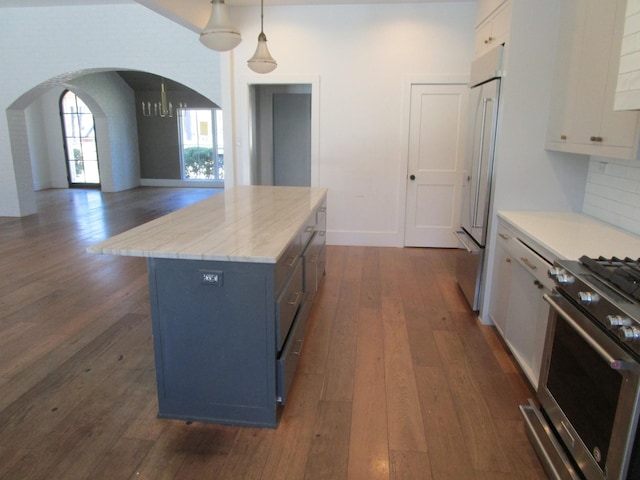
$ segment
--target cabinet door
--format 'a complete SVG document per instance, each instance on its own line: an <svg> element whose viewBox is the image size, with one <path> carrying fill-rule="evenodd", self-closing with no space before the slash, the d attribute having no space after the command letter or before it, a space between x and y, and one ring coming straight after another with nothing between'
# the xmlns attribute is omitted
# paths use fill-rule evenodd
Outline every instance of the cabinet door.
<svg viewBox="0 0 640 480"><path fill-rule="evenodd" d="M601 135L605 146L628 148L634 152L637 145L638 136L637 131L639 122L638 113L629 111L613 111L619 66L619 59L625 18L625 1L617 1L614 22L614 31L609 54L610 61L601 120Z"/></svg>
<svg viewBox="0 0 640 480"><path fill-rule="evenodd" d="M535 283L535 279L523 266L516 262L512 262L512 279L510 295L508 321L505 338L514 356L534 388L537 388L540 366L548 313L548 307L543 298L544 288L540 288L541 284Z"/></svg>
<svg viewBox="0 0 640 480"><path fill-rule="evenodd" d="M483 55L489 49L488 45L489 39L491 36L491 20L487 20L486 22L477 27L475 34L474 53L474 58L477 58Z"/></svg>
<svg viewBox="0 0 640 480"><path fill-rule="evenodd" d="M505 0L478 0L477 4L477 8L476 27L480 24L492 14Z"/></svg>
<svg viewBox="0 0 640 480"><path fill-rule="evenodd" d="M547 136L547 147L553 149L562 149L561 145L573 141L570 137L571 121L576 100L575 86L579 77L579 63L581 52L586 9L577 7L584 4L575 0L564 0L560 6L560 26L557 39L557 46L554 64L554 73L551 91L551 98Z"/></svg>
<svg viewBox="0 0 640 480"><path fill-rule="evenodd" d="M489 315L492 321L503 337L505 337L508 314L511 278L512 259L505 244L509 237L508 233L500 232L497 240L496 245L491 293L489 309Z"/></svg>
<svg viewBox="0 0 640 480"><path fill-rule="evenodd" d="M485 21L479 25L476 29L474 48L474 58L478 58L496 46L506 42L510 31L511 13L511 2L507 1Z"/></svg>
<svg viewBox="0 0 640 480"><path fill-rule="evenodd" d="M596 0L591 0L586 2L579 2L578 9L586 10L579 13L582 18L584 14L584 23L582 40L578 50L579 54L578 68L581 73L578 77L575 92L580 100L576 102L573 117L571 137L574 142L589 144L594 142L593 138L601 136L601 130L602 120L601 115L604 105L604 96L606 89L615 18L615 2Z"/></svg>
<svg viewBox="0 0 640 480"><path fill-rule="evenodd" d="M596 155L627 159L635 158L638 140L638 114L634 112L613 112L613 105L619 61L619 51L624 19L624 0L603 1L599 0L566 0L561 3L559 30L547 136L547 149L590 155Z"/></svg>

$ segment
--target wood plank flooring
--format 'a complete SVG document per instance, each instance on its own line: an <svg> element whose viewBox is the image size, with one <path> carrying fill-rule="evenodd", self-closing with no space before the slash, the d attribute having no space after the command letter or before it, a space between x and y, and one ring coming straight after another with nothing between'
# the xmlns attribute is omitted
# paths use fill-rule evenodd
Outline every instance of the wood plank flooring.
<svg viewBox="0 0 640 480"><path fill-rule="evenodd" d="M313 307L299 369L278 429L260 429L158 420L145 260L86 254L86 246L211 195L213 190L143 188L115 194L88 190L50 190L37 193L39 213L22 219L0 217L0 478L14 480L45 479L263 479L267 480L358 479L456 480L465 479L542 479L546 477L525 434L517 406L533 394L492 328L479 325L457 289L453 275L454 250L328 246L327 274Z"/></svg>

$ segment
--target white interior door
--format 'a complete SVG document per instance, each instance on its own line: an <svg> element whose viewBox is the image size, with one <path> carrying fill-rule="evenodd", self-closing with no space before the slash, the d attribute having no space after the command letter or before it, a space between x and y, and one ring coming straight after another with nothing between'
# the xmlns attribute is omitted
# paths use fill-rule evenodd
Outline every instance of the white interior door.
<svg viewBox="0 0 640 480"><path fill-rule="evenodd" d="M463 177L466 136L466 121L468 105L468 86L464 84L416 84L411 87L408 166L405 229L405 246L457 248L458 244L453 232L459 227L461 190Z"/></svg>

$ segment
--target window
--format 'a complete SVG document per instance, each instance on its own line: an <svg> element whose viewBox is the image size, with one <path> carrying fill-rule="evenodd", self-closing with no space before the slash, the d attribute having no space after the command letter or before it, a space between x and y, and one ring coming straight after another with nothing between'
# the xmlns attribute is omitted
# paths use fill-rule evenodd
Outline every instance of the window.
<svg viewBox="0 0 640 480"><path fill-rule="evenodd" d="M60 105L66 162L69 186L100 186L100 180L94 120L92 113L84 102L72 92L67 90L61 96Z"/></svg>
<svg viewBox="0 0 640 480"><path fill-rule="evenodd" d="M218 109L206 109L184 108L179 116L180 147L182 166L182 176L184 180L207 180L220 181L224 180L224 166L222 120L222 111Z"/></svg>

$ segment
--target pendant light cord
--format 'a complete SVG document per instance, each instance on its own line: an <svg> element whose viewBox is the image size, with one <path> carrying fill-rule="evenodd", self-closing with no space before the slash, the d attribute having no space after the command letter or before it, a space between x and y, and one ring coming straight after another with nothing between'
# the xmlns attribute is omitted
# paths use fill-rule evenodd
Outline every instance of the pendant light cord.
<svg viewBox="0 0 640 480"><path fill-rule="evenodd" d="M261 34L263 34L263 17L264 19L263 8L264 0L261 0Z"/></svg>

